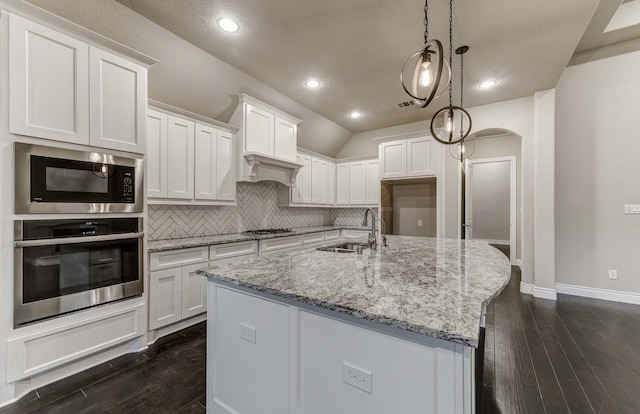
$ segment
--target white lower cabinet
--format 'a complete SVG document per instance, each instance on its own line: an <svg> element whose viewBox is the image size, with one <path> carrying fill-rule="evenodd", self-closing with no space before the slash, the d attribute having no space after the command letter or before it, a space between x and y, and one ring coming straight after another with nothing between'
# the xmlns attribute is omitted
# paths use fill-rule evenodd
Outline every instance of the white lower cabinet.
<svg viewBox="0 0 640 414"><path fill-rule="evenodd" d="M207 290L206 283L207 280L205 276L196 273L196 271L207 267L205 263L182 268L181 289L181 317L184 319L206 312L207 308L206 296Z"/></svg>
<svg viewBox="0 0 640 414"><path fill-rule="evenodd" d="M209 308L213 310L208 320L207 335L207 407L214 413L297 413L301 414L356 413L378 414L401 413L470 414L474 412L473 351L469 347L425 336L413 341L332 317L242 291L209 281Z"/></svg>

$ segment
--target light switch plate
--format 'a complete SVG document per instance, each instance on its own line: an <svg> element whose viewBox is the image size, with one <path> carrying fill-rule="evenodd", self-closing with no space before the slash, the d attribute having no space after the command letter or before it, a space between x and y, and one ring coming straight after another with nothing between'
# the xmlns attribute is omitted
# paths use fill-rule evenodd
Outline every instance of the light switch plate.
<svg viewBox="0 0 640 414"><path fill-rule="evenodd" d="M363 369L354 366L348 363L343 362L343 381L344 383L359 389L368 393L372 395L372 373Z"/></svg>
<svg viewBox="0 0 640 414"><path fill-rule="evenodd" d="M626 204L625 207L625 214L640 214L640 205L638 204Z"/></svg>
<svg viewBox="0 0 640 414"><path fill-rule="evenodd" d="M243 323L240 323L239 331L240 335L240 339L241 338L251 343L255 344L256 342L256 328L247 324Z"/></svg>

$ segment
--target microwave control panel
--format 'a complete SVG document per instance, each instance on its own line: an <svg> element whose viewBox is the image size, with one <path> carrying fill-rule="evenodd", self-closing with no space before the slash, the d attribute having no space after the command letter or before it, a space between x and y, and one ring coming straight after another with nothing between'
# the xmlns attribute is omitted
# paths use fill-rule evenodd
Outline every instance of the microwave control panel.
<svg viewBox="0 0 640 414"><path fill-rule="evenodd" d="M123 175L122 184L122 196L124 201L134 200L134 181L133 172L129 171L125 171Z"/></svg>

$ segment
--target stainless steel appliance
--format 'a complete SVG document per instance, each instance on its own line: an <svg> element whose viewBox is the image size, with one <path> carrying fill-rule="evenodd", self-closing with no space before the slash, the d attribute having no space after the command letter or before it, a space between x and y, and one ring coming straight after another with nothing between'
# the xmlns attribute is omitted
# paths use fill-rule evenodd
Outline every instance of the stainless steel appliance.
<svg viewBox="0 0 640 414"><path fill-rule="evenodd" d="M15 214L46 213L96 213L119 212L143 212L143 176L142 159L120 157L109 154L77 151L19 143L15 143Z"/></svg>
<svg viewBox="0 0 640 414"><path fill-rule="evenodd" d="M14 264L14 327L104 303L140 295L143 291L143 269L142 218L91 218L85 220L71 219L15 221Z"/></svg>

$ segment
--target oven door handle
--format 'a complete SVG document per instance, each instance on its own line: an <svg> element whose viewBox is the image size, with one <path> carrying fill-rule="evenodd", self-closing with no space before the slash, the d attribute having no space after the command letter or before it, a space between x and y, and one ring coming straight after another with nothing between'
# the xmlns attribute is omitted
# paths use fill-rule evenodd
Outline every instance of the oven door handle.
<svg viewBox="0 0 640 414"><path fill-rule="evenodd" d="M22 241L23 240L14 241L14 247L18 248L46 246L69 244L75 244L92 242L113 241L137 238L142 238L145 234L142 232L137 232L135 233L130 233L112 234L95 236L79 237L75 237L55 239L30 240Z"/></svg>

